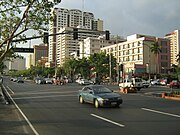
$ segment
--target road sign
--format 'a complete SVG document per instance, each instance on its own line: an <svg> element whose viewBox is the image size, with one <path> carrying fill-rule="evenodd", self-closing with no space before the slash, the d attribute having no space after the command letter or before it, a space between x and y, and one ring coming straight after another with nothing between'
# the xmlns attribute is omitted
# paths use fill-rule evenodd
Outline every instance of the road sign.
<svg viewBox="0 0 180 135"><path fill-rule="evenodd" d="M34 48L13 48L14 52L18 52L27 53L34 53Z"/></svg>

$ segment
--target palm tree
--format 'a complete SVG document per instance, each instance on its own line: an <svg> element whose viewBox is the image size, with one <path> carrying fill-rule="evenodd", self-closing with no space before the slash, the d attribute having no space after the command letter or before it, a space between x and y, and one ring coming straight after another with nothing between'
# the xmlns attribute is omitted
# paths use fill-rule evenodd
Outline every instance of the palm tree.
<svg viewBox="0 0 180 135"><path fill-rule="evenodd" d="M160 45L158 41L155 41L150 48L151 52L154 53L155 57L156 64L155 65L155 70L156 74L155 79L157 76L157 72L160 71L156 69L158 69L158 55L161 51L161 43Z"/></svg>

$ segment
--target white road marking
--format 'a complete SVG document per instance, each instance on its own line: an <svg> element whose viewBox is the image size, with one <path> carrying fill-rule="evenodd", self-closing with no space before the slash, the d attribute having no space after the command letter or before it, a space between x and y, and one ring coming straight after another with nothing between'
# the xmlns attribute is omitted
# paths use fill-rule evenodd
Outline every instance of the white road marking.
<svg viewBox="0 0 180 135"><path fill-rule="evenodd" d="M14 94L14 91L8 86L6 86L11 93Z"/></svg>
<svg viewBox="0 0 180 135"><path fill-rule="evenodd" d="M78 97L75 95L51 95L47 96L40 96L30 97L26 97L14 98L12 98L16 100L23 99L39 99L53 97L76 97L74 96Z"/></svg>
<svg viewBox="0 0 180 135"><path fill-rule="evenodd" d="M97 118L98 118L105 121L113 124L121 127L125 127L125 125L121 124L118 123L110 120L97 115L93 114L90 115Z"/></svg>
<svg viewBox="0 0 180 135"><path fill-rule="evenodd" d="M15 106L19 111L28 124L34 133L35 135L39 135L39 134L33 126L26 116L19 107L16 103L8 92L6 88L5 89L4 84L3 86L4 88L9 97Z"/></svg>
<svg viewBox="0 0 180 135"><path fill-rule="evenodd" d="M175 117L176 117L180 118L180 115L173 114L159 111L146 108L140 108L143 110L152 112L161 114L170 116Z"/></svg>

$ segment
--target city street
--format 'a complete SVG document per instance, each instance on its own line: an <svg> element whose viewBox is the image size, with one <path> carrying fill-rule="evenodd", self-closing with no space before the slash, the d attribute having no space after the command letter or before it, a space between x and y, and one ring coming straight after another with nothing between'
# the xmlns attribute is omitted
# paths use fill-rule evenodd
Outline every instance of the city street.
<svg viewBox="0 0 180 135"><path fill-rule="evenodd" d="M0 102L0 120L1 118L0 127L0 134L24 134L47 135L71 135L75 134L80 135L108 135L113 134L132 135L157 135L161 134L166 135L179 135L180 131L179 127L180 123L180 101L169 100L152 96L151 93L170 89L164 86L153 86L149 88L143 88L139 93L121 94L123 99L123 104L118 108L96 108L91 104L80 104L78 100L77 93L83 86L73 83L66 84L61 86L48 84L40 85L30 82L18 83L10 81L9 78L4 78L4 84L5 88L8 92L11 98L11 105L6 105L2 102ZM118 85L105 85L113 90L118 90ZM8 112L10 112L14 117L7 118ZM6 113L3 109L7 110Z"/></svg>

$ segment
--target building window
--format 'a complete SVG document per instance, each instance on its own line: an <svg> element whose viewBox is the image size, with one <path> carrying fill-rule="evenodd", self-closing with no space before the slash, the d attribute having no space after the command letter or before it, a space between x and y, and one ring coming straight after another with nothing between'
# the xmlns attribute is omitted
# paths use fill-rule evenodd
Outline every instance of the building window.
<svg viewBox="0 0 180 135"><path fill-rule="evenodd" d="M161 48L161 53L167 53L167 48Z"/></svg>
<svg viewBox="0 0 180 135"><path fill-rule="evenodd" d="M161 60L168 60L168 56L166 55L161 55Z"/></svg>
<svg viewBox="0 0 180 135"><path fill-rule="evenodd" d="M166 62L161 62L161 67L168 67L168 63Z"/></svg>

